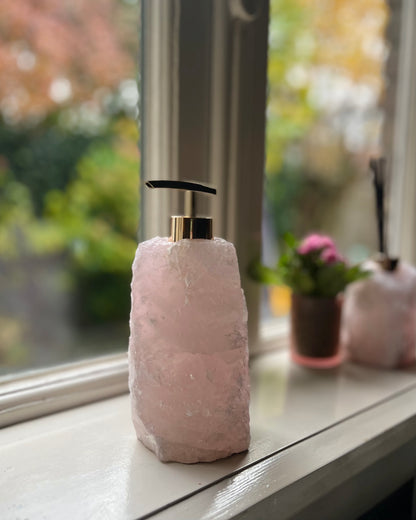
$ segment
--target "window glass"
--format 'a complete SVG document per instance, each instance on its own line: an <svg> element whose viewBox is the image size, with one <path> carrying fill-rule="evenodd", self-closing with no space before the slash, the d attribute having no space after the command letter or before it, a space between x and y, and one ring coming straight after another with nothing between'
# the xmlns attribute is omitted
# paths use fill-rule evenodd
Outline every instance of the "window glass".
<svg viewBox="0 0 416 520"><path fill-rule="evenodd" d="M264 263L272 267L283 247L283 236L288 231L299 238L311 231L320 231L332 235L343 253L353 261L359 261L376 251L376 229L374 203L371 180L368 171L369 156L381 153L381 136L385 87L383 72L389 52L385 37L385 31L389 13L384 0L271 0L269 41L267 133L264 228ZM269 318L287 315L290 301L288 289L281 287L267 287L264 293L264 316Z"/></svg>
<svg viewBox="0 0 416 520"><path fill-rule="evenodd" d="M127 348L130 270L135 248L138 223L138 177L139 163L137 119L138 114L137 61L139 10L137 0L23 0L1 0L0 5L0 374L74 360Z"/></svg>

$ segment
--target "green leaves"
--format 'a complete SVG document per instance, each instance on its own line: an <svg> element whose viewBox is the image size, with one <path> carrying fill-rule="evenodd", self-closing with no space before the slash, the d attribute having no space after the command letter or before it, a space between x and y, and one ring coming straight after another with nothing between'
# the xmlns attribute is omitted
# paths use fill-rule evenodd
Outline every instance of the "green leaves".
<svg viewBox="0 0 416 520"><path fill-rule="evenodd" d="M263 265L258 260L252 263L249 270L249 275L255 280L268 285L287 285L296 293L318 297L332 297L343 291L348 284L368 276L369 272L363 270L359 265L350 266L344 261L326 262L320 257L324 248L316 249L304 254L298 252L299 243L292 234L287 233L284 237L286 248L274 269Z"/></svg>
<svg viewBox="0 0 416 520"><path fill-rule="evenodd" d="M293 250L297 248L299 244L295 237L291 234L291 233L287 232L284 235L284 241L288 248L293 249Z"/></svg>
<svg viewBox="0 0 416 520"><path fill-rule="evenodd" d="M281 285L282 281L277 272L273 269L263 265L261 263L259 260L255 260L249 265L248 272L249 276L254 280L267 285Z"/></svg>

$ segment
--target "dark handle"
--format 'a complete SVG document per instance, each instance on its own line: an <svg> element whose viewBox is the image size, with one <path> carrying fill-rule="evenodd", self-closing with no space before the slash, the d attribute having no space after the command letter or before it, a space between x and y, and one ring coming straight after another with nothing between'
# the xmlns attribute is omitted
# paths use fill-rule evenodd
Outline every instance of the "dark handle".
<svg viewBox="0 0 416 520"><path fill-rule="evenodd" d="M200 192L212 194L216 195L216 189L198 183L186 181L170 180L152 180L145 183L147 187L152 188L165 188L176 189L195 192Z"/></svg>
<svg viewBox="0 0 416 520"><path fill-rule="evenodd" d="M375 190L376 202L376 209L378 233L379 251L382 253L386 253L385 240L384 232L385 234L385 210L384 206L385 192L385 158L374 159L373 157L370 161L370 168L373 172L373 182Z"/></svg>

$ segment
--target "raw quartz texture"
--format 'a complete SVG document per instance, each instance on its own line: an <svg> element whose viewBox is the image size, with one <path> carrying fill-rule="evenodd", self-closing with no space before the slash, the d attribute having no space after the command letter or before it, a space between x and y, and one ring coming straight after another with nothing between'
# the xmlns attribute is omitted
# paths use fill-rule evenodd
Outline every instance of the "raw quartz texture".
<svg viewBox="0 0 416 520"><path fill-rule="evenodd" d="M416 338L416 270L411 266L405 263L399 263L398 268L391 272L383 270L378 263L372 262L366 262L365 268L373 272L372 276L364 280L351 284L345 295L343 314L342 341L351 360L370 365L386 368L395 368L409 365L415 361Z"/></svg>
<svg viewBox="0 0 416 520"><path fill-rule="evenodd" d="M247 309L241 286L235 247L224 239L202 240L182 240L172 243L166 238L157 237L139 244L133 265L132 306L130 319L129 376L133 421L138 438L162 460L190 463L211 461L247 450L249 443L249 386L247 330Z"/></svg>

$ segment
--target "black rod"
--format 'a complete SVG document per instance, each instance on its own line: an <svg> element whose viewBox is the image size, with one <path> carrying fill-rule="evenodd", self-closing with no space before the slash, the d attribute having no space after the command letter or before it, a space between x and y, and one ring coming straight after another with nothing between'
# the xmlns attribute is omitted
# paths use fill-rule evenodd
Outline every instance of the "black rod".
<svg viewBox="0 0 416 520"><path fill-rule="evenodd" d="M385 158L380 158L376 159L372 158L369 165L373 173L373 183L375 191L376 205L376 213L378 233L378 237L379 251L384 254L387 254L385 242L385 214L384 210L385 188Z"/></svg>

